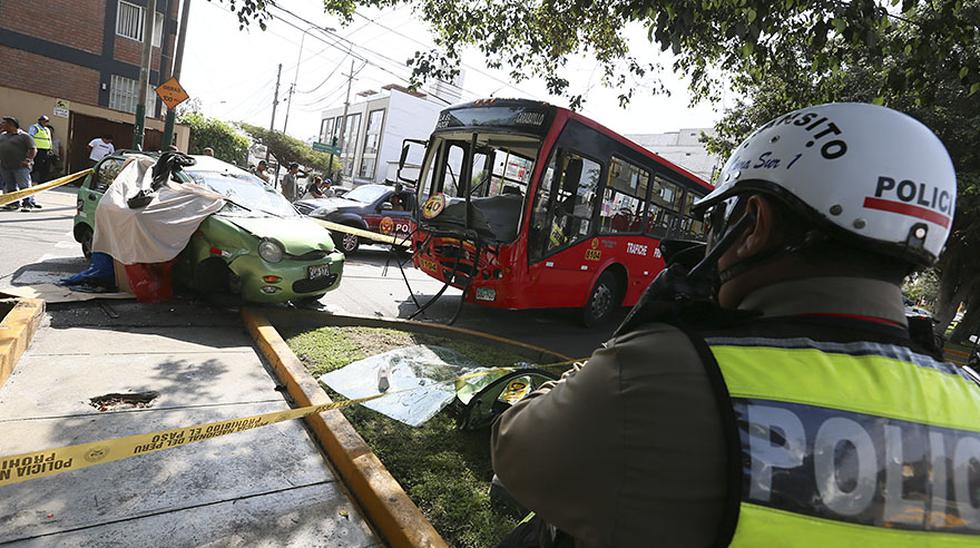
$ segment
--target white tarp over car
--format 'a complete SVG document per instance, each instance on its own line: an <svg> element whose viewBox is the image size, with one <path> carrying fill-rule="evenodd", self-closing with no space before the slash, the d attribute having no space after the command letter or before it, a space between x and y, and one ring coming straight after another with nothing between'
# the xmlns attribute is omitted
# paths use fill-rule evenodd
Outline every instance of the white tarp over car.
<svg viewBox="0 0 980 548"><path fill-rule="evenodd" d="M132 210L126 202L142 189L151 188L153 159L136 157L128 160L97 206L92 251L107 253L122 264L166 262L174 258L185 248L193 233L206 218L220 210L226 203L221 196L200 185L189 183L180 184L169 181L161 187L147 206Z"/></svg>
<svg viewBox="0 0 980 548"><path fill-rule="evenodd" d="M483 369L453 350L436 346L416 345L397 349L361 360L320 376L318 381L349 399L365 397L384 392L392 395L363 403L366 407L414 427L420 426L434 416L456 397L455 379L464 374Z"/></svg>

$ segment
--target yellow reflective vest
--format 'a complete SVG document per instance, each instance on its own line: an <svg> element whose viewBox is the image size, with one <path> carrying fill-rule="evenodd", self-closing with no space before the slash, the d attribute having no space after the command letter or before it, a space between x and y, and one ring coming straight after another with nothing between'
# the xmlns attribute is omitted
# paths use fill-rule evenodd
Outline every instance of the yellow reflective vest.
<svg viewBox="0 0 980 548"><path fill-rule="evenodd" d="M50 150L52 147L52 142L49 128L36 123L31 126L30 131L34 131L32 137L38 150Z"/></svg>
<svg viewBox="0 0 980 548"><path fill-rule="evenodd" d="M876 342L824 342L807 337L785 338L710 336L704 338L728 394L724 414L732 408L731 437L736 506L727 536L734 547L771 547L890 548L980 546L980 386L968 371L917 352L906 346Z"/></svg>

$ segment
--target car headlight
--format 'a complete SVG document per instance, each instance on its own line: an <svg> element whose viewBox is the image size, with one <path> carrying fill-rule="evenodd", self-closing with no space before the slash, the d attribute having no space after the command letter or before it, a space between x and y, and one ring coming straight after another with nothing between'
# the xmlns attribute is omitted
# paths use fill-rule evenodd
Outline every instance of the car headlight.
<svg viewBox="0 0 980 548"><path fill-rule="evenodd" d="M284 252L282 246L273 240L263 239L258 246L258 253L261 258L267 262L272 263L278 263L282 260Z"/></svg>
<svg viewBox="0 0 980 548"><path fill-rule="evenodd" d="M324 207L319 207L309 213L309 216L320 218L326 218L327 216L332 210Z"/></svg>

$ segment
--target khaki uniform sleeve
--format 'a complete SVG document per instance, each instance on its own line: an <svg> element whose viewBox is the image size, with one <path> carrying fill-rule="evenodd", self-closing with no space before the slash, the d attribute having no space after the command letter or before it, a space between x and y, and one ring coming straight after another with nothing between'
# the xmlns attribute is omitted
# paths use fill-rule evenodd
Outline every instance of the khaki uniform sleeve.
<svg viewBox="0 0 980 548"><path fill-rule="evenodd" d="M502 415L493 427L492 450L494 470L512 496L549 523L570 534L584 546L645 545L652 537L666 540L665 545L689 546L710 545L714 535L711 524L720 521L724 498L724 446L715 398L696 350L684 334L670 326L654 324L614 340L596 352L581 369L543 387Z"/></svg>

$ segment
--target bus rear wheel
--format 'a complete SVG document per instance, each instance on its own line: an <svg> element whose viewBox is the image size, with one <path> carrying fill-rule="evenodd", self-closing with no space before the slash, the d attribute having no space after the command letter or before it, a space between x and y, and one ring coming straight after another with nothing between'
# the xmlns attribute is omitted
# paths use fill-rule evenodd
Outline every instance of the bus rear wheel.
<svg viewBox="0 0 980 548"><path fill-rule="evenodd" d="M619 285L615 275L607 271L602 274L597 281L582 312L582 322L587 327L602 325L610 320L619 304Z"/></svg>

